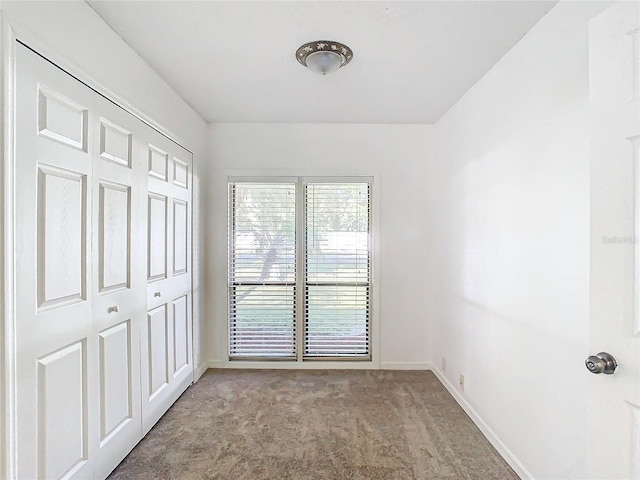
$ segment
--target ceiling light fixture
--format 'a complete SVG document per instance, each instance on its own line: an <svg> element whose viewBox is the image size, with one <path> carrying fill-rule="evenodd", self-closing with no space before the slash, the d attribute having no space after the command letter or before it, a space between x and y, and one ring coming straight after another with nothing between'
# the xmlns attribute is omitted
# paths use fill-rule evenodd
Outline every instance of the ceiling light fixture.
<svg viewBox="0 0 640 480"><path fill-rule="evenodd" d="M308 43L301 46L296 52L296 58L299 63L314 72L323 75L337 71L341 67L347 65L351 60L353 56L352 50L345 45L337 42L323 40Z"/></svg>

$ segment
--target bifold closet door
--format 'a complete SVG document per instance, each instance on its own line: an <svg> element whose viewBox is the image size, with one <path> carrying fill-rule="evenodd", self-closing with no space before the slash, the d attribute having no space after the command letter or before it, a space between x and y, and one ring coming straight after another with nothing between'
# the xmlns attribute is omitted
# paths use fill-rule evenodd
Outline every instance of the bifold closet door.
<svg viewBox="0 0 640 480"><path fill-rule="evenodd" d="M144 255L144 200L146 196L146 177L142 123L25 47L17 45L16 106L16 276L17 422L18 478L104 478L141 438L142 428L140 373L140 325L146 316L146 277L133 263Z"/></svg>
<svg viewBox="0 0 640 480"><path fill-rule="evenodd" d="M19 43L16 49L16 240L16 391L17 479L105 478L191 382L191 265L190 208L191 154ZM148 177L164 158L165 177L154 184Z"/></svg>
<svg viewBox="0 0 640 480"><path fill-rule="evenodd" d="M91 125L95 123L94 102L92 92L19 44L17 50L16 101L16 295L17 467L17 477L27 479L92 478L97 445L90 439L97 438L99 399L96 388L98 373L98 338L94 334L91 279L91 195L93 187Z"/></svg>
<svg viewBox="0 0 640 480"><path fill-rule="evenodd" d="M97 432L97 459L95 467L95 478L105 478L142 437L142 424L140 369L140 329L146 317L146 284L144 272L145 241L146 237L144 206L146 191L145 154L146 132L140 121L107 100L96 95L96 114L93 145L92 232L92 262L93 334L97 339L97 377L93 379L93 387L96 392L99 409Z"/></svg>
<svg viewBox="0 0 640 480"><path fill-rule="evenodd" d="M143 425L145 434L187 387L191 382L193 375L192 356L191 305L191 182L192 159L191 154L166 138L158 136L152 136L147 146L148 195L146 204L147 226L147 274L148 290L147 299L148 309L146 321L143 325L141 346L142 360L142 387Z"/></svg>

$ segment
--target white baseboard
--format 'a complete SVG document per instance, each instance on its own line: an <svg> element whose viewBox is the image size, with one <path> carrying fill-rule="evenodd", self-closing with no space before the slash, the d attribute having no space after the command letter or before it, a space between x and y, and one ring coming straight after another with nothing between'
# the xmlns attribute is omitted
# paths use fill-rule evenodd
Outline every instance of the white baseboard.
<svg viewBox="0 0 640 480"><path fill-rule="evenodd" d="M430 370L433 364L426 362L381 362L379 368L382 370Z"/></svg>
<svg viewBox="0 0 640 480"><path fill-rule="evenodd" d="M211 360L209 361L208 362L208 368L214 369L218 369L225 368L228 362L229 361L223 360Z"/></svg>
<svg viewBox="0 0 640 480"><path fill-rule="evenodd" d="M291 369L292 370L325 370L334 369L347 370L351 369L370 370L376 370L380 367L374 362L356 361L311 361L307 362L287 361L260 361L242 360L232 361L228 360L224 361L219 360L217 361L208 361L208 368L225 369L258 370L264 369L271 370Z"/></svg>
<svg viewBox="0 0 640 480"><path fill-rule="evenodd" d="M215 368L224 368L224 361L206 360L201 363L195 370L194 377L194 384L208 369Z"/></svg>
<svg viewBox="0 0 640 480"><path fill-rule="evenodd" d="M492 445L511 467L522 480L535 480L532 475L481 417L439 369L431 364L430 369L462 408Z"/></svg>
<svg viewBox="0 0 640 480"><path fill-rule="evenodd" d="M226 368L227 362L223 360L204 360L196 370L196 377L199 378L208 370L211 368Z"/></svg>
<svg viewBox="0 0 640 480"><path fill-rule="evenodd" d="M247 361L209 360L203 362L196 371L196 378L199 378L208 368L219 369L341 369L390 370L432 370L432 364L428 362L383 362L379 363L373 362L363 362L357 361L353 362L343 361L315 361L311 362L279 361L270 362L262 361Z"/></svg>
<svg viewBox="0 0 640 480"><path fill-rule="evenodd" d="M193 383L195 383L199 380L209 367L207 362L203 362L195 369L194 370L194 376Z"/></svg>

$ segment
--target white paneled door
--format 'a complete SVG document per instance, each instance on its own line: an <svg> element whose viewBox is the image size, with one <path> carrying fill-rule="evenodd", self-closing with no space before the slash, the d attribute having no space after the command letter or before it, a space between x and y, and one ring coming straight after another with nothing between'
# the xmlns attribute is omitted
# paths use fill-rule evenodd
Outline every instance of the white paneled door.
<svg viewBox="0 0 640 480"><path fill-rule="evenodd" d="M93 119L91 145L93 173L91 196L92 213L89 228L92 240L91 269L91 291L93 307L91 340L97 342L89 354L97 358L97 377L90 377L89 385L96 392L98 405L97 435L92 438L96 443L95 478L105 477L139 440L141 424L140 371L140 329L146 307L144 295L144 277L140 270L140 258L144 256L144 199L146 174L143 163L145 130L144 125L126 112L95 93L95 115Z"/></svg>
<svg viewBox="0 0 640 480"><path fill-rule="evenodd" d="M619 365L613 375L589 374L589 442L587 450L587 478L612 480L617 479L640 480L640 10L637 2L614 4L591 21L589 31L590 107L592 115L591 212L591 298L590 341L591 355L604 351L614 356Z"/></svg>
<svg viewBox="0 0 640 480"><path fill-rule="evenodd" d="M16 359L16 477L30 479L105 478L191 382L191 267L190 208L191 154L24 46L16 48Z"/></svg>
<svg viewBox="0 0 640 480"><path fill-rule="evenodd" d="M39 478L92 477L96 445L91 439L96 438L98 423L89 420L99 417L99 395L93 383L98 374L97 337L94 333L91 277L91 196L93 177L90 128L95 112L95 99L88 89L50 66L23 46L17 48L16 114L16 329L18 478Z"/></svg>
<svg viewBox="0 0 640 480"><path fill-rule="evenodd" d="M192 380L191 350L191 233L191 165L190 154L166 138L156 137L147 147L148 194L146 203L147 213L147 262L146 269L148 310L144 326L141 346L142 356L143 421L144 431L148 431L166 410L166 405L173 403Z"/></svg>

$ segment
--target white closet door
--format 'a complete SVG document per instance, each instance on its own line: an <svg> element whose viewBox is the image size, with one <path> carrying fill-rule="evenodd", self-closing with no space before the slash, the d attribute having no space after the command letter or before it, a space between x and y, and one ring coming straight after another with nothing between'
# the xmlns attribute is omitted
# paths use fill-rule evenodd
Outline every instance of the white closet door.
<svg viewBox="0 0 640 480"><path fill-rule="evenodd" d="M90 126L94 120L94 98L91 91L19 44L17 50L16 107L16 285L17 447L17 478L93 478L95 446L90 440L96 436L99 400L93 387L98 370L98 337L93 335L90 242L93 139L90 134Z"/></svg>
<svg viewBox="0 0 640 480"><path fill-rule="evenodd" d="M147 202L147 259L148 305L147 319L142 328L141 353L142 357L143 421L144 432L148 431L191 382L193 373L192 358L191 301L191 181L192 158L190 153L150 129L147 148L148 195Z"/></svg>
<svg viewBox="0 0 640 480"><path fill-rule="evenodd" d="M191 212L190 203L191 157L189 153L22 45L17 46L16 75L16 284L17 474L19 479L104 478L110 473L192 381L191 340Z"/></svg>
<svg viewBox="0 0 640 480"><path fill-rule="evenodd" d="M140 440L142 431L140 372L140 326L146 317L146 279L144 273L145 233L144 202L146 195L146 176L143 126L141 122L104 98L97 97L94 129L93 162L92 282L94 334L97 338L98 373L93 383L99 403L96 473L95 478L104 478Z"/></svg>

